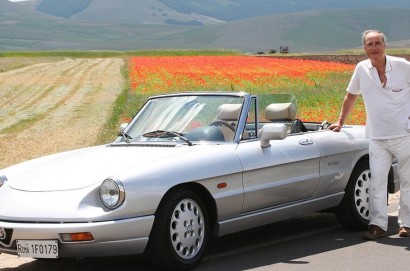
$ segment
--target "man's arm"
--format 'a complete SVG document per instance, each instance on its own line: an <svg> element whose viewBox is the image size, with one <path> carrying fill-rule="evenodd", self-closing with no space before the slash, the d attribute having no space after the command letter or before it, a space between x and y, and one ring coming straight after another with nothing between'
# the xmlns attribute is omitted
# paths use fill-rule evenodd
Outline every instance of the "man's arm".
<svg viewBox="0 0 410 271"><path fill-rule="evenodd" d="M340 131L344 123L344 122L349 114L353 109L355 104L355 102L359 95L355 95L348 92L345 97L343 101L341 112L339 116L339 117L338 121L329 126L328 128L336 132Z"/></svg>

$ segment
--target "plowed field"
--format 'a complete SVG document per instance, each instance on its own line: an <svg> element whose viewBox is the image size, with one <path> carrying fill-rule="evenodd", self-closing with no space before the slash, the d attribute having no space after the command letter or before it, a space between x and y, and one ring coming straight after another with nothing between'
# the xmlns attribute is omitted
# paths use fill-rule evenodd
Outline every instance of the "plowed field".
<svg viewBox="0 0 410 271"><path fill-rule="evenodd" d="M48 154L95 144L98 135L112 110L113 103L122 88L122 78L120 70L123 63L123 58L78 58L54 62L36 64L0 73L0 168L42 155Z"/></svg>

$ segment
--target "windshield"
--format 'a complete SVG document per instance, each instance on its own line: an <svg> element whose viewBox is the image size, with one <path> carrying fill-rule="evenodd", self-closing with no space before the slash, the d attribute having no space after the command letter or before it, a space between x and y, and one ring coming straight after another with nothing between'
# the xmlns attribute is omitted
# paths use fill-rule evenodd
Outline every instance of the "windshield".
<svg viewBox="0 0 410 271"><path fill-rule="evenodd" d="M178 96L160 97L149 99L131 123L124 131L123 136L119 141L135 142L140 141L181 141L189 143L192 141L232 141L234 137L244 98L243 97L223 95L188 95L184 96Z"/></svg>

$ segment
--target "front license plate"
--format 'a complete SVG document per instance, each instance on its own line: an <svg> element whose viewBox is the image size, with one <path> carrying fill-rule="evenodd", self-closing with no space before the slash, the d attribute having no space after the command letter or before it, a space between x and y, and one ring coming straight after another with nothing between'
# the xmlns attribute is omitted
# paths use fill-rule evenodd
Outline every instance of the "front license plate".
<svg viewBox="0 0 410 271"><path fill-rule="evenodd" d="M58 244L57 240L17 240L17 252L20 257L41 258L58 258Z"/></svg>

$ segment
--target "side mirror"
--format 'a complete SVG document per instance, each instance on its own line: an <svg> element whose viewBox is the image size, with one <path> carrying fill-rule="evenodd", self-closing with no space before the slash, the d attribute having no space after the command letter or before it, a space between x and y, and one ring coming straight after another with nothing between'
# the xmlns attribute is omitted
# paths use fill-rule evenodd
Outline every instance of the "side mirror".
<svg viewBox="0 0 410 271"><path fill-rule="evenodd" d="M118 136L122 136L121 135L125 129L128 125L130 123L122 123L119 128L118 135Z"/></svg>
<svg viewBox="0 0 410 271"><path fill-rule="evenodd" d="M267 124L262 127L261 132L261 147L263 148L271 147L270 140L281 140L285 138L286 138L288 129L286 125L284 124Z"/></svg>

